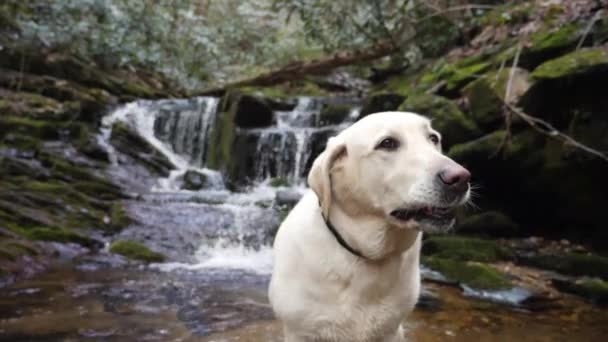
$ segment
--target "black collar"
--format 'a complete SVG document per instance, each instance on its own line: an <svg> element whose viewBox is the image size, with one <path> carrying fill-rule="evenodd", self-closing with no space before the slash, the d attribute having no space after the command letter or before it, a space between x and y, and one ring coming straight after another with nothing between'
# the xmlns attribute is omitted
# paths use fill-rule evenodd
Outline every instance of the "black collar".
<svg viewBox="0 0 608 342"><path fill-rule="evenodd" d="M324 218L326 225L331 233L333 234L337 241L341 246L352 254L358 257L365 259L365 257L358 251L350 246L342 237L331 223L328 218L326 219Z"/></svg>

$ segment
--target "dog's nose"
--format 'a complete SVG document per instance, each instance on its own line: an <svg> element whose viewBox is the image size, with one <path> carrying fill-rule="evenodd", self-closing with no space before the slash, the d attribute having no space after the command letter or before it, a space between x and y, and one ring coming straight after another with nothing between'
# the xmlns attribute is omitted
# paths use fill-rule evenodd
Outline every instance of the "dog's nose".
<svg viewBox="0 0 608 342"><path fill-rule="evenodd" d="M456 190L461 191L465 191L468 187L468 183L471 177L470 172L466 169L458 164L454 163L454 164L448 166L439 171L438 176L442 183Z"/></svg>

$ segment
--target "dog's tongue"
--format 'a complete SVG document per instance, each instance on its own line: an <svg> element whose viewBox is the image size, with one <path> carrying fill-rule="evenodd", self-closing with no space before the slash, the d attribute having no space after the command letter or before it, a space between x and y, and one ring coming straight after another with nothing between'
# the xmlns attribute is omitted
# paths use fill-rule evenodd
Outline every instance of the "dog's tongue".
<svg viewBox="0 0 608 342"><path fill-rule="evenodd" d="M423 208L423 213L427 215L432 215L433 213L433 207L429 206L427 206Z"/></svg>

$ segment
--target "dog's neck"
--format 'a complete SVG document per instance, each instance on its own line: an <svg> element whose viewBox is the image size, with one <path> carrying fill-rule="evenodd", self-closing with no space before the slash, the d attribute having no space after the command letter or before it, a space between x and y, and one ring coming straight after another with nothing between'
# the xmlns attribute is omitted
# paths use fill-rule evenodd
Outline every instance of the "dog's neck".
<svg viewBox="0 0 608 342"><path fill-rule="evenodd" d="M329 215L325 220L331 223L332 227L348 246L356 252L351 254L359 254L362 258L374 261L382 260L392 256L399 255L412 247L421 233L416 229L400 228L390 225L385 218L371 215L358 215L354 216L346 213L338 206L332 206Z"/></svg>

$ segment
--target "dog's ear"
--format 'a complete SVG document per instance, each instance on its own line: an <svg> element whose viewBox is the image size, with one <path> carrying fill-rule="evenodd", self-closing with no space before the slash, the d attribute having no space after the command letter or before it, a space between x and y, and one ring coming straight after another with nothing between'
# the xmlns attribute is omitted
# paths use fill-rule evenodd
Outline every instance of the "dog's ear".
<svg viewBox="0 0 608 342"><path fill-rule="evenodd" d="M347 153L346 145L335 137L328 139L326 149L315 159L308 176L308 182L309 186L316 194L319 200L323 216L328 219L330 203L332 199L331 174L330 174L332 166L337 159L346 155Z"/></svg>

